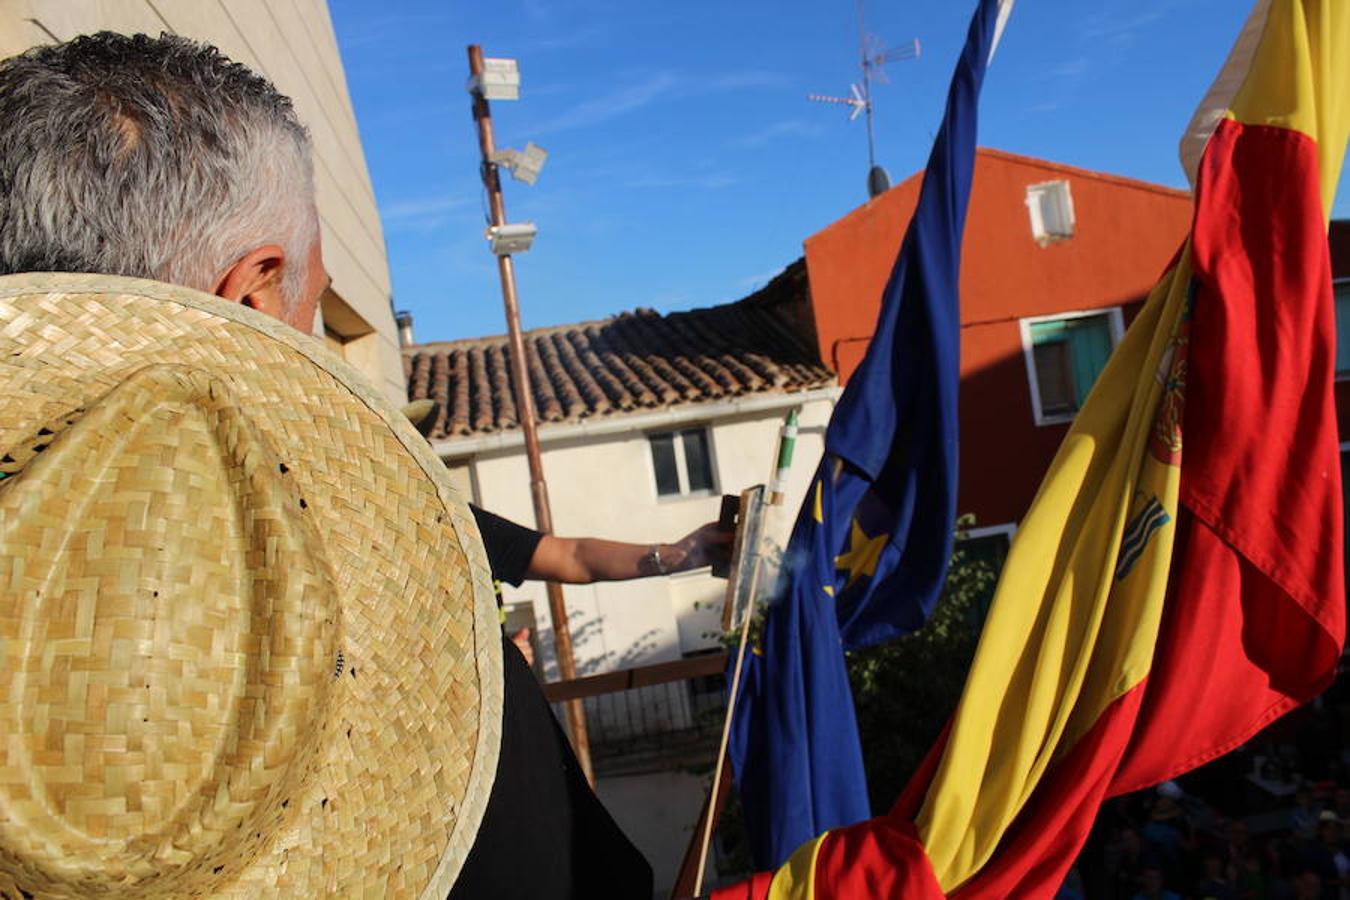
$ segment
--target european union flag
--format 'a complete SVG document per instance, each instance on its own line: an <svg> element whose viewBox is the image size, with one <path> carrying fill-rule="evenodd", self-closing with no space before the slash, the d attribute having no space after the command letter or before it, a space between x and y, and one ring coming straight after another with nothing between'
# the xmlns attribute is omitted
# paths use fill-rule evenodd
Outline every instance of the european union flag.
<svg viewBox="0 0 1350 900"><path fill-rule="evenodd" d="M855 716L842 651L878 643L910 632L925 622L941 589L951 551L956 505L959 359L959 278L961 242L974 165L978 95L985 68L1013 0L980 0L950 87L945 116L925 170L920 197L883 297L878 323L864 360L847 385L829 424L824 455L795 525L785 556L784 579L768 612L762 639L748 657L731 736L731 754L757 867L777 868L795 848L826 830L870 817Z"/></svg>

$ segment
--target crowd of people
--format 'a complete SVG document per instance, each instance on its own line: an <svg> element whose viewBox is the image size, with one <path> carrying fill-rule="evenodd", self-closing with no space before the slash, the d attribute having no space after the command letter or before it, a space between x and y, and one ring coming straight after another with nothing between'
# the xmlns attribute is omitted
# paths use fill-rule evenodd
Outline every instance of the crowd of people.
<svg viewBox="0 0 1350 900"><path fill-rule="evenodd" d="M1344 675L1330 691L1308 706L1291 713L1243 747L1190 774L1147 791L1110 800L1101 809L1093 835L1058 896L1064 900L1350 900L1350 769L1344 751L1350 748L1350 685Z"/></svg>

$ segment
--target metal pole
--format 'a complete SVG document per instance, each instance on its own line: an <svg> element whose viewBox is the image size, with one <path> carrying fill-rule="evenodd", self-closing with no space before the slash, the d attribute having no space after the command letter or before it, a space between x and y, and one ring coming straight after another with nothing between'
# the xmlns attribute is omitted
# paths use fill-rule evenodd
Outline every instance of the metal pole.
<svg viewBox="0 0 1350 900"><path fill-rule="evenodd" d="M512 384L524 439L530 476L530 487L538 531L552 534L553 526L542 462L533 400L522 334L512 257L504 254L497 257L510 345ZM488 102L480 93L473 93L473 115L477 125L482 161L482 179L489 198L492 224L499 227L507 222L497 166L492 161L495 148ZM561 585L549 581L546 586L556 654L561 678L568 681L576 677L572 643ZM595 783L583 706L580 700L570 700L565 705L572 743L581 766L592 787ZM481 76L484 68L480 45L469 45L468 50L470 75Z"/></svg>
<svg viewBox="0 0 1350 900"><path fill-rule="evenodd" d="M875 165L874 151L872 99L870 89L870 71L864 13L864 0L858 0L857 4L859 21L860 39L860 48L863 88L863 95L868 145L869 172Z"/></svg>

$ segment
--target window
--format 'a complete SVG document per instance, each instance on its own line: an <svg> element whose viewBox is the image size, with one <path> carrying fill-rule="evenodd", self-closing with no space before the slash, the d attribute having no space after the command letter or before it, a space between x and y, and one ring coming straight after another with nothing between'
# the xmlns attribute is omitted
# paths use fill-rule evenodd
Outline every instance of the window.
<svg viewBox="0 0 1350 900"><path fill-rule="evenodd" d="M701 427L648 435L658 496L663 497L707 495L715 491L711 451L707 430Z"/></svg>
<svg viewBox="0 0 1350 900"><path fill-rule="evenodd" d="M1070 421L1083 403L1123 332L1122 316L1118 307L1107 311L1021 320L1021 328L1035 422L1040 425Z"/></svg>
<svg viewBox="0 0 1350 900"><path fill-rule="evenodd" d="M960 560L967 568L967 577L977 582L977 591L970 624L977 630L981 628L993 599L998 579L1008 554L1016 527L1011 524L974 528L958 533L958 539L954 549Z"/></svg>
<svg viewBox="0 0 1350 900"><path fill-rule="evenodd" d="M1334 283L1334 295L1336 330L1336 376L1338 380L1350 378L1350 279L1343 279Z"/></svg>

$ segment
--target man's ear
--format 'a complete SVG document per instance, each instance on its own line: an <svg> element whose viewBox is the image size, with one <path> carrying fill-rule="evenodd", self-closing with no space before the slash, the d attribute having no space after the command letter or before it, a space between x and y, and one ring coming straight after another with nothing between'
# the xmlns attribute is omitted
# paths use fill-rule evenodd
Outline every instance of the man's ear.
<svg viewBox="0 0 1350 900"><path fill-rule="evenodd" d="M257 248L246 254L228 268L218 279L213 292L221 298L242 304L276 318L281 318L285 308L284 295L282 291L282 270L287 261L283 250L279 245L269 244Z"/></svg>

